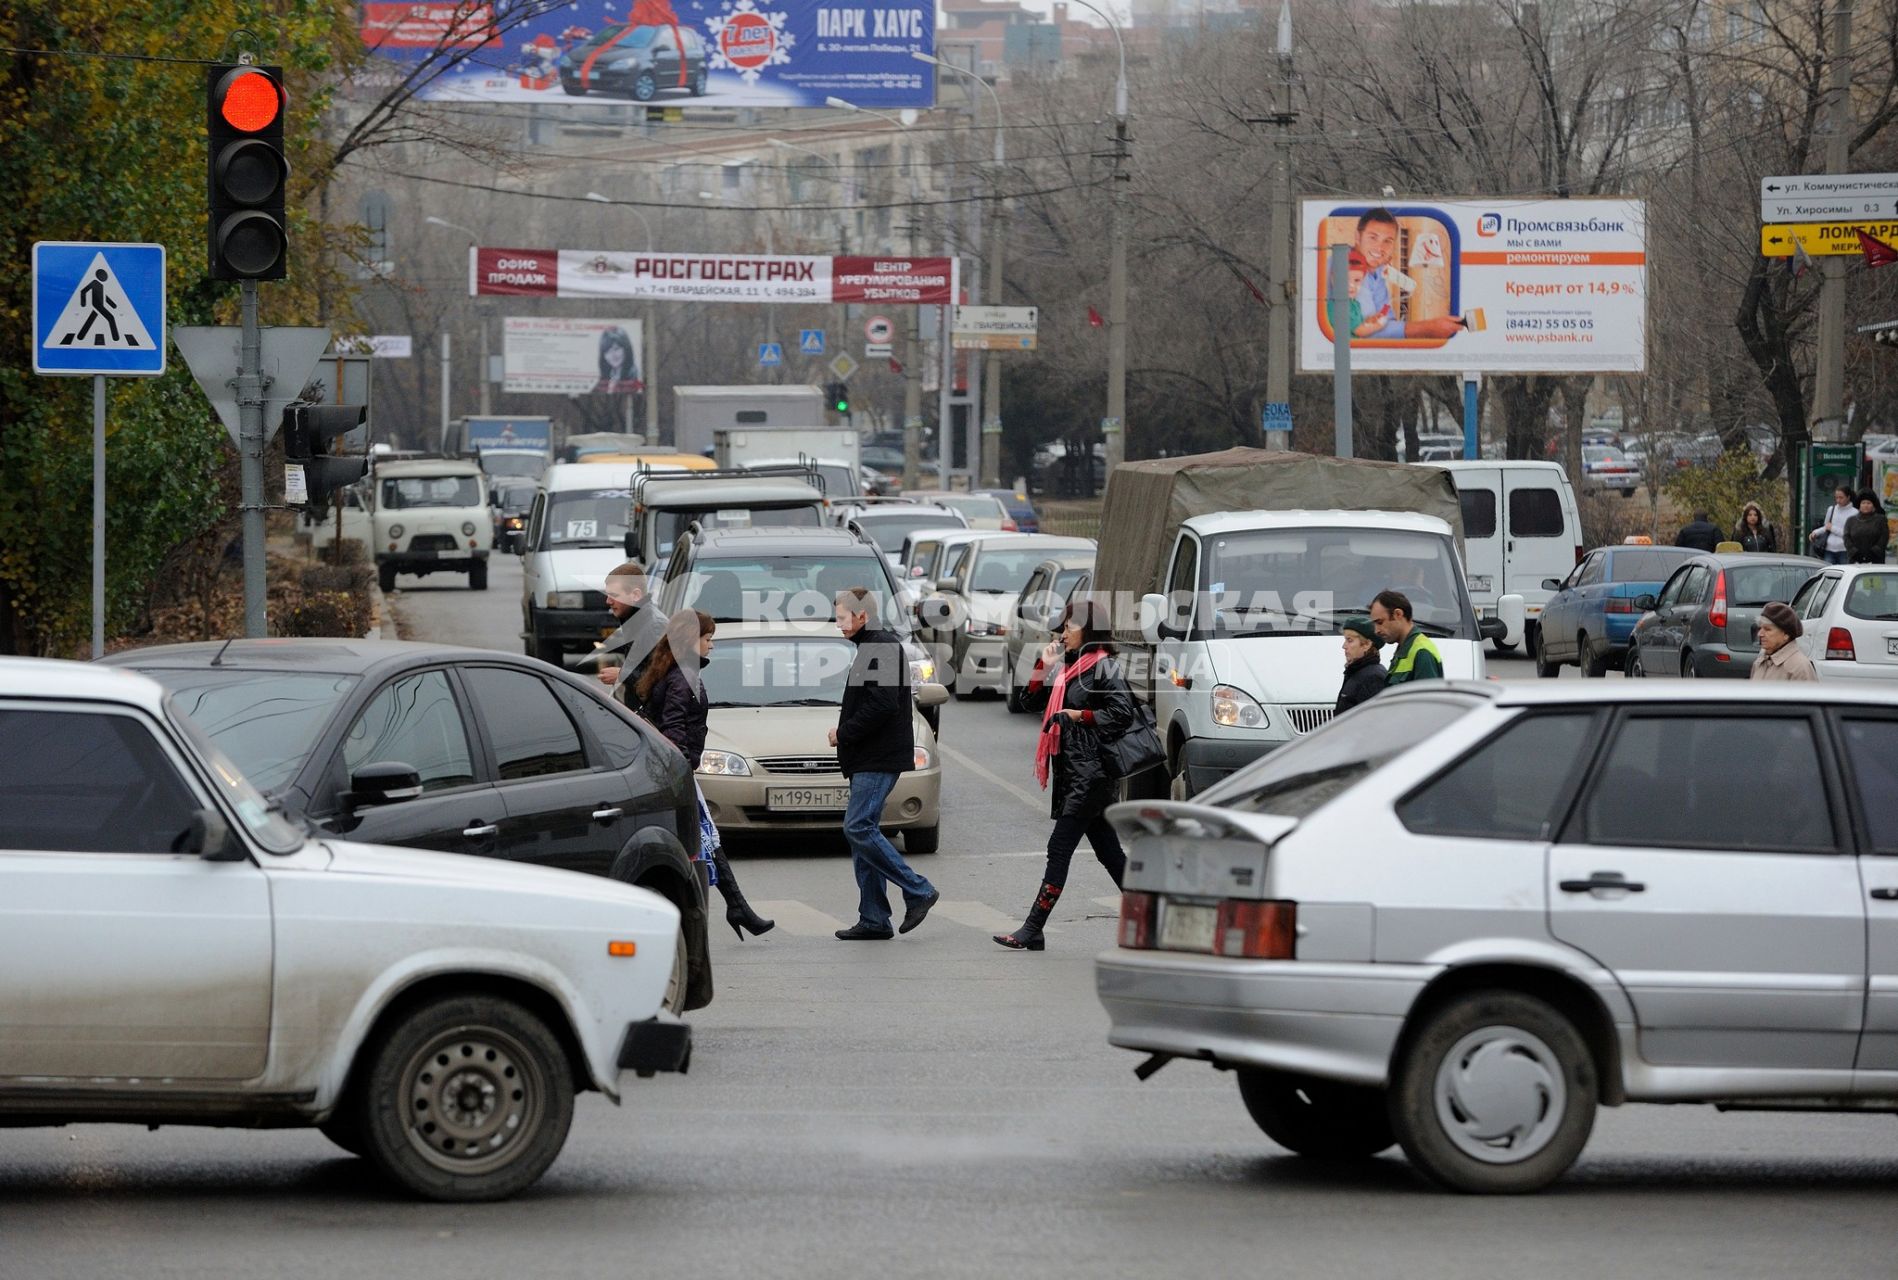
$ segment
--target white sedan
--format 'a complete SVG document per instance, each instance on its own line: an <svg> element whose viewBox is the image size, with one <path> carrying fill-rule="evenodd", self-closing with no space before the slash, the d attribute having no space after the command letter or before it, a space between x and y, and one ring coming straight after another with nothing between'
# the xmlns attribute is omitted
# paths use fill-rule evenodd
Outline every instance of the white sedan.
<svg viewBox="0 0 1898 1280"><path fill-rule="evenodd" d="M1898 680L1898 565L1834 565L1814 574L1795 595L1790 605L1803 623L1799 646L1811 659L1821 679L1855 679Z"/></svg>
<svg viewBox="0 0 1898 1280"><path fill-rule="evenodd" d="M0 659L0 1055L0 1126L110 1122L265 1127L314 1126L410 1192L438 1200L497 1200L533 1184L561 1151L580 1088L618 1099L623 1072L684 1071L690 1056L690 1027L661 1011L680 922L677 908L649 891L593 877L463 856L316 839L271 806L151 679L127 671L45 660Z"/></svg>

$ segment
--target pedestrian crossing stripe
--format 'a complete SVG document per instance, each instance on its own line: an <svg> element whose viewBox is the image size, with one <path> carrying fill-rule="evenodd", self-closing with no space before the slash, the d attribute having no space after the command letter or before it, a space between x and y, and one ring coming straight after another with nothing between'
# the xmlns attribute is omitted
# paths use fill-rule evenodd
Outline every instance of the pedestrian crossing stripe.
<svg viewBox="0 0 1898 1280"><path fill-rule="evenodd" d="M151 350L156 344L103 254L97 252L43 341L50 347L80 347L84 349L134 351Z"/></svg>

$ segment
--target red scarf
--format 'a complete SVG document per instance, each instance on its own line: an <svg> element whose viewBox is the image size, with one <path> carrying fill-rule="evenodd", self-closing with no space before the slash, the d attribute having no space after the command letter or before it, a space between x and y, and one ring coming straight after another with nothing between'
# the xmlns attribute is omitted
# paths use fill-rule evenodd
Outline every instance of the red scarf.
<svg viewBox="0 0 1898 1280"><path fill-rule="evenodd" d="M1093 649L1083 654L1073 663L1064 662L1054 681L1037 745L1036 756L1036 779L1045 790L1048 783L1052 759L1059 749L1059 741L1066 687L1070 680L1086 672L1103 658L1105 650Z"/></svg>

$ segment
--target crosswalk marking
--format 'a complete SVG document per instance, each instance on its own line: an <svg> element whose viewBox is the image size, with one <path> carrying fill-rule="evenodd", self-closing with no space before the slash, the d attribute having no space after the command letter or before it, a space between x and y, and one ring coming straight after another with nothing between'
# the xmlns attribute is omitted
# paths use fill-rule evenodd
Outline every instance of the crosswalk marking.
<svg viewBox="0 0 1898 1280"><path fill-rule="evenodd" d="M941 916L974 929L990 933L1005 932L1013 929L1020 921L1020 917L1007 915L986 904L975 901L956 901L944 899L932 911L931 919Z"/></svg>
<svg viewBox="0 0 1898 1280"><path fill-rule="evenodd" d="M790 900L755 901L752 906L762 915L773 919L788 933L799 936L828 936L845 927L844 922L800 901Z"/></svg>

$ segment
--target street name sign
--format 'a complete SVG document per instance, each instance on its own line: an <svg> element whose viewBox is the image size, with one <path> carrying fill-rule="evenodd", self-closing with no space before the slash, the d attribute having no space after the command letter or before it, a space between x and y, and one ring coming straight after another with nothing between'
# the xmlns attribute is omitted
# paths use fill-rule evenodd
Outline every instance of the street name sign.
<svg viewBox="0 0 1898 1280"><path fill-rule="evenodd" d="M1798 223L1898 217L1898 197L1799 197L1762 199L1760 217L1763 222L1780 223Z"/></svg>
<svg viewBox="0 0 1898 1280"><path fill-rule="evenodd" d="M956 349L995 350L1035 350L1037 343L1038 311L1035 307L956 306L952 319L952 346Z"/></svg>
<svg viewBox="0 0 1898 1280"><path fill-rule="evenodd" d="M1898 199L1898 173L1875 174L1815 174L1765 177L1761 181L1761 199L1763 204L1770 200L1790 198L1821 199L1883 199L1888 203Z"/></svg>
<svg viewBox="0 0 1898 1280"><path fill-rule="evenodd" d="M165 250L162 244L40 241L32 246L33 369L37 375L147 377L163 375L166 367Z"/></svg>
<svg viewBox="0 0 1898 1280"><path fill-rule="evenodd" d="M1898 218L1876 221L1836 222L1762 225L1760 237L1760 253L1767 257L1791 257L1797 241L1809 256L1856 256L1863 252L1858 236L1860 232L1884 243L1898 247Z"/></svg>

